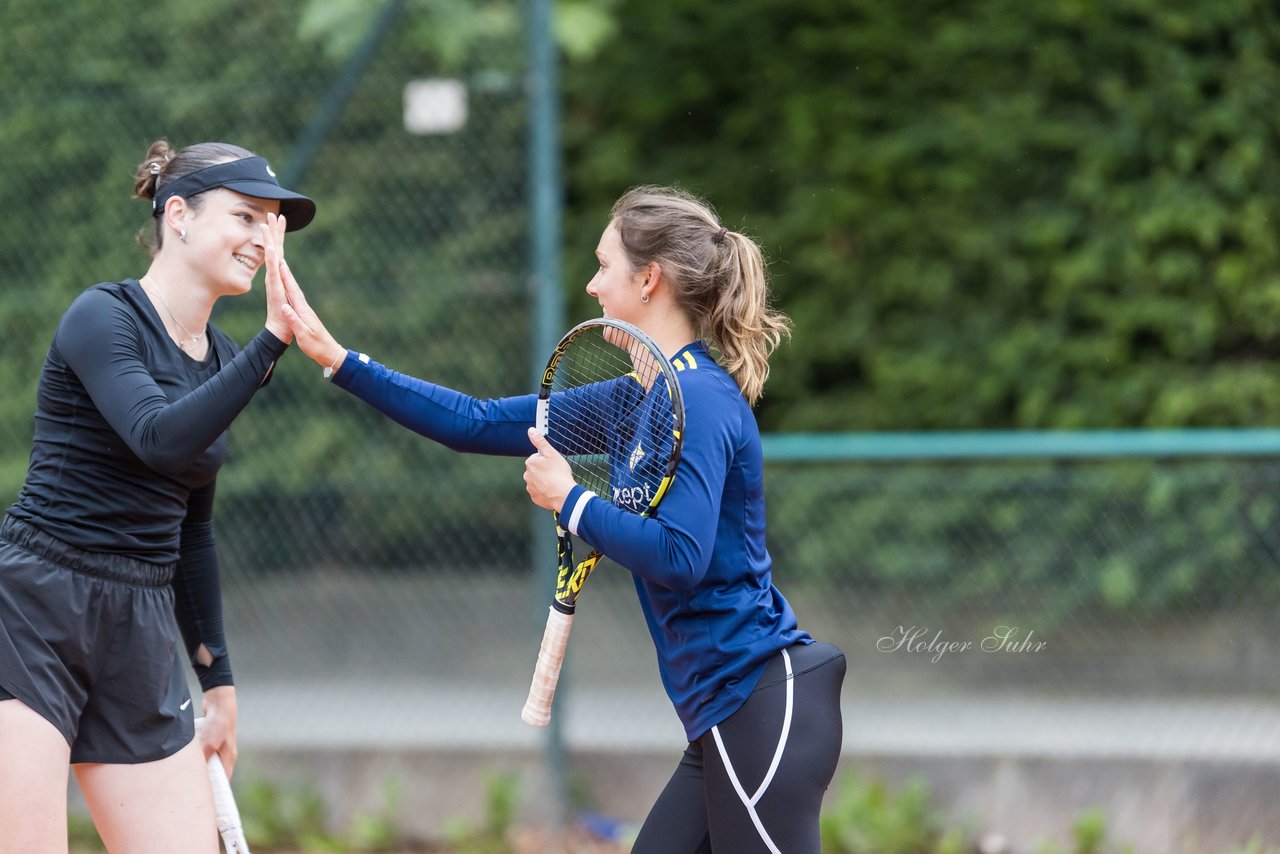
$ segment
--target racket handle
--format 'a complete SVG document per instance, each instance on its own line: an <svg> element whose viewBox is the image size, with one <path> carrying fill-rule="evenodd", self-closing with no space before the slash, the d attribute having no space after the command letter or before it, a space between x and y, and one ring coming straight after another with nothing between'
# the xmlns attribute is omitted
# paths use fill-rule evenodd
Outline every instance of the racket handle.
<svg viewBox="0 0 1280 854"><path fill-rule="evenodd" d="M250 854L250 849L244 836L239 813L226 773L219 756L215 753L209 757L207 765L214 801L218 829L223 839L227 854Z"/></svg>
<svg viewBox="0 0 1280 854"><path fill-rule="evenodd" d="M549 613L529 693L521 715L523 721L532 726L543 727L549 723L551 709L566 650L574 615L561 612L552 607Z"/></svg>

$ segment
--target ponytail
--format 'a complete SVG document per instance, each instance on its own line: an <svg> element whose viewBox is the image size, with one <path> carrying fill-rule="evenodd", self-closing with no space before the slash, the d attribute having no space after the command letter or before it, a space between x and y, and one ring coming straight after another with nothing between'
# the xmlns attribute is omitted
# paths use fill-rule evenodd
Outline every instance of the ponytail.
<svg viewBox="0 0 1280 854"><path fill-rule="evenodd" d="M785 336L789 336L791 325L788 316L770 307L764 259L759 246L750 238L739 233L728 232L719 251L722 258L716 279L720 282L716 299L703 323L703 334L721 355L724 368L730 373L748 401L753 406L759 399L770 371L769 357Z"/></svg>
<svg viewBox="0 0 1280 854"><path fill-rule="evenodd" d="M697 328L699 334L715 352L749 403L753 405L760 399L769 371L769 355L791 331L788 317L770 307L765 262L760 247L750 237L724 228L707 202L676 188L641 186L628 191L615 204L611 215L631 265L637 268L656 261L672 285L675 299Z"/></svg>

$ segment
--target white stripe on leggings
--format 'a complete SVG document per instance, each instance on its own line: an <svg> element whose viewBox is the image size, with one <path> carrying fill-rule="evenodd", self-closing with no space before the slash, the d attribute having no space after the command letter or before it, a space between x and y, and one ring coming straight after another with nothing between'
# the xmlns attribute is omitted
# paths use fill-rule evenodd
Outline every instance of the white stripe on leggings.
<svg viewBox="0 0 1280 854"><path fill-rule="evenodd" d="M794 694L794 683L791 662L787 652L784 648L782 652L786 671L786 699L784 719L782 729L772 762L764 779L754 795L748 797L733 767L717 726L712 727L713 736L732 785L746 808L759 834L772 854L781 854L765 829L755 807L769 786L780 762L788 739L792 718Z"/></svg>

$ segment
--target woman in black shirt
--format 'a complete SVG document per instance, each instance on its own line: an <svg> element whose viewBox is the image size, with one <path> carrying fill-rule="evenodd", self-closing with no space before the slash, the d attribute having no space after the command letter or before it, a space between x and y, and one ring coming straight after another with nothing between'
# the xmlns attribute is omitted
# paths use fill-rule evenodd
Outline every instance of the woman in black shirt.
<svg viewBox="0 0 1280 854"><path fill-rule="evenodd" d="M0 524L0 769L0 822L5 844L21 851L66 851L66 767L71 763L103 840L113 852L217 852L217 837L203 757L216 750L230 773L235 760L236 697L222 624L218 566L211 518L216 474L226 454L226 429L266 380L293 336L278 311L284 297L274 265L268 265L266 326L243 350L208 321L216 299L248 292L272 245L313 219L315 203L280 186L266 161L239 147L209 142L174 151L161 139L152 145L138 171L135 194L151 200L155 225L150 268L142 278L96 284L73 301L55 331L39 382L33 447L24 486ZM190 659L204 692L197 708L188 694L183 657ZM172 627L175 612L187 653L180 656ZM194 717L205 715L200 742L193 740Z"/></svg>

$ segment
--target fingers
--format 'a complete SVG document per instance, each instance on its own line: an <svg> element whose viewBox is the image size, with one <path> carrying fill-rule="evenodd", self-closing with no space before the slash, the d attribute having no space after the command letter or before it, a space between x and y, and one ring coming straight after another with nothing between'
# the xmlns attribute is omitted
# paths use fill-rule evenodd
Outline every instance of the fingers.
<svg viewBox="0 0 1280 854"><path fill-rule="evenodd" d="M212 754L213 750L209 743L209 738L206 733L206 718L202 716L195 719L195 728L196 738L200 743L204 755L206 759Z"/></svg>
<svg viewBox="0 0 1280 854"><path fill-rule="evenodd" d="M554 456L558 456L558 453L541 432L535 427L530 427L527 432L531 442L538 451L538 455L546 457Z"/></svg>
<svg viewBox="0 0 1280 854"><path fill-rule="evenodd" d="M538 451L526 458L523 478L526 485L526 491L535 505L559 512L574 483L572 471L568 463L536 428L529 428L528 435Z"/></svg>
<svg viewBox="0 0 1280 854"><path fill-rule="evenodd" d="M282 315L289 324L295 336L300 336L305 335L311 337L315 337L316 333L298 314L291 306L286 303L281 308Z"/></svg>
<svg viewBox="0 0 1280 854"><path fill-rule="evenodd" d="M535 505L547 507L547 501L540 486L539 475L537 470L545 463L545 459L538 452L527 458L525 462L526 469L523 477L527 494Z"/></svg>
<svg viewBox="0 0 1280 854"><path fill-rule="evenodd" d="M229 738L224 741L222 746L217 750L217 754L223 766L229 780L233 777L235 764L238 756L238 751L233 738Z"/></svg>
<svg viewBox="0 0 1280 854"><path fill-rule="evenodd" d="M310 307L303 291L292 274L291 269L282 257L279 264L283 285L290 304L297 310L314 316L314 312Z"/></svg>
<svg viewBox="0 0 1280 854"><path fill-rule="evenodd" d="M301 316L314 316L299 285L293 276L283 252L284 241L287 227L287 222L285 216L268 213L267 222L263 227L267 238L267 261L269 284L280 288L284 298Z"/></svg>
<svg viewBox="0 0 1280 854"><path fill-rule="evenodd" d="M282 260L280 266L285 296L285 306L301 320L309 331L319 336L325 334L325 328L323 323L311 307L288 267L287 263Z"/></svg>
<svg viewBox="0 0 1280 854"><path fill-rule="evenodd" d="M271 213L267 213L264 228L264 234L269 243L273 243L282 253L284 244L285 234L287 226L284 216Z"/></svg>
<svg viewBox="0 0 1280 854"><path fill-rule="evenodd" d="M288 325L298 345L306 355L322 367L336 366L335 356L339 351L345 356L346 350L340 346L313 314L301 315L292 305L284 304L281 308L281 316Z"/></svg>
<svg viewBox="0 0 1280 854"><path fill-rule="evenodd" d="M276 292L283 296L284 290L279 271L280 257L279 250L275 244L269 241L266 244L264 265L265 269L265 280L269 293Z"/></svg>
<svg viewBox="0 0 1280 854"><path fill-rule="evenodd" d="M265 247L265 280L269 304L285 300L285 293L279 269L283 259L282 248L276 229L276 222L273 214L268 214L268 222L261 226Z"/></svg>
<svg viewBox="0 0 1280 854"><path fill-rule="evenodd" d="M263 228L266 239L266 257L269 312L275 312L305 353L322 366L329 365L332 353L338 346L308 302L283 254L283 242L287 224L284 216L269 214Z"/></svg>
<svg viewBox="0 0 1280 854"><path fill-rule="evenodd" d="M268 213L266 222L261 226L268 257L268 273L272 272L271 267L276 266L283 262L284 256L284 246L287 224L284 216ZM270 262L274 258L274 265Z"/></svg>
<svg viewBox="0 0 1280 854"><path fill-rule="evenodd" d="M275 261L278 257L278 253L271 223L269 222L260 226L260 230L263 240L265 250L267 275L271 275L272 269L275 265Z"/></svg>
<svg viewBox="0 0 1280 854"><path fill-rule="evenodd" d="M281 253L278 257L277 268L285 295L289 303L296 310L302 313L312 313L304 294L296 279L293 275L286 260Z"/></svg>
<svg viewBox="0 0 1280 854"><path fill-rule="evenodd" d="M228 721L211 710L210 714L196 719L196 730L203 754L206 760L215 753L219 755L229 776L236 760L237 752L234 734Z"/></svg>
<svg viewBox="0 0 1280 854"><path fill-rule="evenodd" d="M266 245L269 251L274 250L277 257L281 257L283 253L284 233L282 228L283 218L269 212L262 227L262 231Z"/></svg>
<svg viewBox="0 0 1280 854"><path fill-rule="evenodd" d="M268 214L268 224L263 228L272 233L272 237L267 246L267 273L269 289L279 291L277 301L282 302L281 311L282 315L288 307L294 312L294 318L289 321L295 334L305 331L315 334L322 325L309 305L303 292L283 255L281 242L284 232L284 218ZM294 320L303 322L301 327L296 326Z"/></svg>

